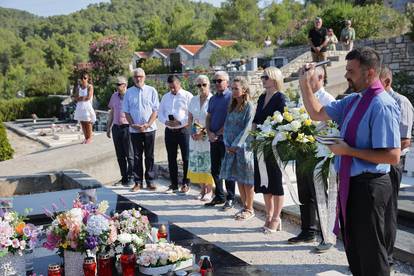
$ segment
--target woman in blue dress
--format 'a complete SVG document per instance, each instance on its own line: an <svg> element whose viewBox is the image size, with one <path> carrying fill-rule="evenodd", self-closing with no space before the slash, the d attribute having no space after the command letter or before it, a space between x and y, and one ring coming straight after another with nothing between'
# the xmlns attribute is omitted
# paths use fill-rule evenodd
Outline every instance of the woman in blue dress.
<svg viewBox="0 0 414 276"><path fill-rule="evenodd" d="M248 83L246 79L241 77L237 77L233 80L232 87L232 99L224 126L223 140L226 148L226 152L222 164L220 175L221 179L237 181L243 207L235 216L235 220L246 220L255 216L253 207L254 191L254 171L253 152L246 147L246 139L249 133L253 119L254 109L250 101L250 93Z"/></svg>

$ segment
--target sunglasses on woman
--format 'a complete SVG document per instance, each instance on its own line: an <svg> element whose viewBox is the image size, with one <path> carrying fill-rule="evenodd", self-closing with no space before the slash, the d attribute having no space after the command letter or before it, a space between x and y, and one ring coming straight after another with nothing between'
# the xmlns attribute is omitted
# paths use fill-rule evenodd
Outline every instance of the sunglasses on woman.
<svg viewBox="0 0 414 276"><path fill-rule="evenodd" d="M219 84L225 80L219 79L214 79L212 82L215 84Z"/></svg>
<svg viewBox="0 0 414 276"><path fill-rule="evenodd" d="M269 76L265 75L264 75L260 77L262 81L263 80L267 80L265 81L269 80Z"/></svg>
<svg viewBox="0 0 414 276"><path fill-rule="evenodd" d="M207 83L202 83L204 84L197 84L196 86L199 88L203 87L207 87Z"/></svg>

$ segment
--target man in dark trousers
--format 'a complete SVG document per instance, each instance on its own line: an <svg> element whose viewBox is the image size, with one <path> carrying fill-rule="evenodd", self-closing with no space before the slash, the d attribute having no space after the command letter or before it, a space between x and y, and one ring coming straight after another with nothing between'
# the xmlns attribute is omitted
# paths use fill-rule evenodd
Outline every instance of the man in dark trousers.
<svg viewBox="0 0 414 276"><path fill-rule="evenodd" d="M393 251L396 237L397 227L398 203L398 195L402 177L405 155L408 151L411 144L411 135L413 124L413 107L410 101L404 96L396 92L392 88L392 73L389 67L384 64L381 69L380 78L382 84L384 88L395 100L400 108L401 115L400 120L401 151L400 163L391 167L390 176L393 189L392 194L392 198L386 212L385 221L385 239L387 247L389 261L391 268L394 264L393 257Z"/></svg>
<svg viewBox="0 0 414 276"><path fill-rule="evenodd" d="M223 180L219 178L221 168L221 164L225 154L225 146L223 141L224 123L227 115L232 93L228 87L229 83L229 77L227 73L223 71L216 72L213 80L216 90L216 94L210 99L206 119L206 127L210 143L211 167L211 173L214 179L215 185L215 196L212 201L205 204L206 207L224 204L222 210L225 211L234 207L235 188L235 182L227 180L225 181L227 193L227 197L225 197L223 185Z"/></svg>
<svg viewBox="0 0 414 276"><path fill-rule="evenodd" d="M122 113L122 108L123 98L126 92L127 86L127 81L125 77L117 77L117 90L112 95L108 106L110 109L107 124L107 137L111 139L111 130L117 158L122 178L122 179L114 184L114 186L121 184L127 186L133 185L133 151L130 139L129 124L123 111Z"/></svg>
<svg viewBox="0 0 414 276"><path fill-rule="evenodd" d="M323 23L321 17L316 17L314 23L314 27L309 31L308 35L309 43L311 47L312 61L315 62L326 61L327 57L328 33L326 28L322 26ZM327 83L327 75L326 64L323 67L325 71L324 82L325 86Z"/></svg>
<svg viewBox="0 0 414 276"><path fill-rule="evenodd" d="M370 47L355 48L346 55L347 62L345 77L354 93L341 100L332 102L323 107L318 101L311 90L310 79L314 70L314 63L300 70L300 83L304 104L311 118L318 121L335 120L341 127L341 140L337 139L335 144L328 146L335 155L335 168L339 174L338 211L337 222L340 222L347 257L352 274L356 276L390 276L390 270L385 239L385 219L386 207L391 200L392 188L389 172L390 164L395 165L399 163L400 157L400 137L399 124L400 112L397 103L384 89L379 79L381 61L377 52ZM334 233L339 234L339 223L335 223Z"/></svg>

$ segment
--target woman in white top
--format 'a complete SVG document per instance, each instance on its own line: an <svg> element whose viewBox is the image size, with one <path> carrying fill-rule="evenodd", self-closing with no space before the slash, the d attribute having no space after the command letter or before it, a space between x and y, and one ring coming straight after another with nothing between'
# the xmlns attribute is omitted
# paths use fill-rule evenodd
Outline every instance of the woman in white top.
<svg viewBox="0 0 414 276"><path fill-rule="evenodd" d="M211 171L210 152L210 145L205 128L205 124L207 113L208 104L209 100L212 96L210 92L210 83L208 77L205 75L199 75L195 80L198 90L198 95L193 97L190 102L188 109L188 118L189 126L191 129L191 136L189 144L190 151L189 152L189 160L188 177L192 183L201 184L201 192L197 199L204 201L210 201L212 194L212 187L214 184L214 180L210 172Z"/></svg>
<svg viewBox="0 0 414 276"><path fill-rule="evenodd" d="M75 101L77 102L76 109L74 115L74 119L80 122L85 139L82 143L84 144L88 144L92 142L92 127L95 121L96 121L96 117L95 112L92 106L93 93L94 93L93 85L91 83L91 78L89 74L85 72L81 73L80 85L77 87L77 91L75 93Z"/></svg>

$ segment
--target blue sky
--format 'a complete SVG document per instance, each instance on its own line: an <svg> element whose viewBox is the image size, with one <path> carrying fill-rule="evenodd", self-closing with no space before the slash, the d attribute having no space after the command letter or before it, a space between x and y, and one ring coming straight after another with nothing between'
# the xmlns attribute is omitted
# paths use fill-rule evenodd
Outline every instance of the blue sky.
<svg viewBox="0 0 414 276"><path fill-rule="evenodd" d="M109 0L0 0L0 7L11 8L23 10L27 11L40 16L45 16L67 14L87 7L89 4L103 2L109 2ZM196 0L210 3L216 6L220 6L220 3L224 0Z"/></svg>

